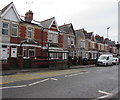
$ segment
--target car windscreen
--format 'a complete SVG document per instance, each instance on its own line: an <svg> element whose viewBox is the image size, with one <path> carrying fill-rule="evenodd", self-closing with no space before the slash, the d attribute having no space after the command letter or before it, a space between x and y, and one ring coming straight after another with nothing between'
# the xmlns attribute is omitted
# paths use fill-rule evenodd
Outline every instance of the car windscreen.
<svg viewBox="0 0 120 100"><path fill-rule="evenodd" d="M102 60L107 59L107 56L100 56L99 59Z"/></svg>

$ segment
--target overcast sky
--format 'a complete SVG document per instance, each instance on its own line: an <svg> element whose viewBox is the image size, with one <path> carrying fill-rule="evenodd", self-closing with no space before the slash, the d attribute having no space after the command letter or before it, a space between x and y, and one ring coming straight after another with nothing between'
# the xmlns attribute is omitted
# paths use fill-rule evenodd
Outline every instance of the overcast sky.
<svg viewBox="0 0 120 100"><path fill-rule="evenodd" d="M43 20L53 17L55 17L57 22L59 26L64 24L72 23L75 30L83 28L89 32L94 32L94 34L98 34L105 37L107 36L107 27L111 27L110 28L108 32L109 34L109 38L114 41L118 41L118 1L120 0L12 0L17 10L20 15L25 15L25 12L29 10L29 9L33 11L34 13L34 20L42 21ZM0 9L1 9L5 6L11 2L11 0L0 0Z"/></svg>

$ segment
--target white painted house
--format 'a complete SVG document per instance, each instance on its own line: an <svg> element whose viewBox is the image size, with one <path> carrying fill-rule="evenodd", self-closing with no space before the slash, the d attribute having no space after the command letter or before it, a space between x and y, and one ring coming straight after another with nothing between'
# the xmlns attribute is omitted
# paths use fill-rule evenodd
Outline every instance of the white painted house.
<svg viewBox="0 0 120 100"><path fill-rule="evenodd" d="M18 30L20 19L20 18L14 5L12 1L10 4L9 4L1 10L0 11L0 37L1 37L3 38L0 38L1 46L0 45L1 49L0 48L1 52L1 59L5 59L3 60L7 59L11 54L11 57L17 57L17 47L13 47L14 45L15 44L11 44L10 41L10 37L18 37Z"/></svg>

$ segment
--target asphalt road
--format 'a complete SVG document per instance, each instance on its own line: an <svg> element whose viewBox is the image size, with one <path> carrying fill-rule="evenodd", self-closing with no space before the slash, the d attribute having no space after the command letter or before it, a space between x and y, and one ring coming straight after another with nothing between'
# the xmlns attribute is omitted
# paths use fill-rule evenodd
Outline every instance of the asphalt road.
<svg viewBox="0 0 120 100"><path fill-rule="evenodd" d="M118 67L120 67L118 64L117 66L100 67L82 68L83 69L87 71L83 72L75 73L64 75L62 75L54 77L47 77L43 79L39 79L23 81L7 84L3 85L3 88L1 88L2 92L2 97L5 98L90 98L91 100L95 100L112 97L113 96L118 92ZM117 98L117 96L114 97Z"/></svg>

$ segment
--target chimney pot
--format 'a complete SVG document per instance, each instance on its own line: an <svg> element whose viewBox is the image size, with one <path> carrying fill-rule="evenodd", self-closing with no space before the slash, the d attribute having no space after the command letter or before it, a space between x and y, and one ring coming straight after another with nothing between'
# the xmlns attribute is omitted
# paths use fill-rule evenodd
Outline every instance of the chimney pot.
<svg viewBox="0 0 120 100"><path fill-rule="evenodd" d="M27 13L26 11L25 17L25 21L30 22L33 20L33 13L30 9Z"/></svg>

